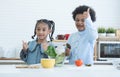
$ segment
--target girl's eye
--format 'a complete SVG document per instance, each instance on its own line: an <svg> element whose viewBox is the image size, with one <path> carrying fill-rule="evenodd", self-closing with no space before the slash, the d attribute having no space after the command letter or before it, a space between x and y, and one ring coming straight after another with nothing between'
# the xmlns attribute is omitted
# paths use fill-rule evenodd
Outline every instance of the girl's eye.
<svg viewBox="0 0 120 77"><path fill-rule="evenodd" d="M43 29L43 31L46 31L46 29Z"/></svg>
<svg viewBox="0 0 120 77"><path fill-rule="evenodd" d="M40 29L36 29L39 31L40 31Z"/></svg>

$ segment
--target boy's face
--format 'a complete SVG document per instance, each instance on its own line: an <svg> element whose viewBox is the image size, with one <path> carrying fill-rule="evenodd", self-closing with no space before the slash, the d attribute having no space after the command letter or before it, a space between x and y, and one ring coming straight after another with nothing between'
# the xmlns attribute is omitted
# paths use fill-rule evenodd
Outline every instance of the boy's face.
<svg viewBox="0 0 120 77"><path fill-rule="evenodd" d="M36 34L38 38L38 39L43 40L47 38L47 36L51 31L46 23L43 22L43 23L38 24L36 28Z"/></svg>
<svg viewBox="0 0 120 77"><path fill-rule="evenodd" d="M78 31L82 31L85 30L85 19L83 14L77 14L75 18L75 24L78 30Z"/></svg>

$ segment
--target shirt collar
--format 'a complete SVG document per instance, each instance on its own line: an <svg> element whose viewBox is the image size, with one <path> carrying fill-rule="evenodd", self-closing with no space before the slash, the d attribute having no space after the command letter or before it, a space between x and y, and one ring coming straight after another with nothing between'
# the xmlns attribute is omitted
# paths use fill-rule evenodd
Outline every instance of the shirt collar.
<svg viewBox="0 0 120 77"><path fill-rule="evenodd" d="M87 30L82 30L84 31L79 31L77 32L81 35L84 35L86 31Z"/></svg>

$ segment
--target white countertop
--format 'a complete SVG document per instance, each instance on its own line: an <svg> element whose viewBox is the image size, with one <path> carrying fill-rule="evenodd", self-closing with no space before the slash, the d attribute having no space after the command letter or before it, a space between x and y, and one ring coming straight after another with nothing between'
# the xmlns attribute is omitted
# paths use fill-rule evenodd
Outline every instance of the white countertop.
<svg viewBox="0 0 120 77"><path fill-rule="evenodd" d="M120 70L117 69L111 65L94 65L90 67L84 66L84 65L80 67L78 67L74 65L65 65L62 67L55 67L51 69L45 69L41 67L37 69L33 68L16 68L16 65L0 65L0 77L120 77Z"/></svg>
<svg viewBox="0 0 120 77"><path fill-rule="evenodd" d="M17 64L25 64L25 62L21 60L0 60L0 65L4 65ZM112 65L112 61L94 61L94 64L97 65ZM67 59L65 62L66 63L68 63Z"/></svg>
<svg viewBox="0 0 120 77"><path fill-rule="evenodd" d="M17 64L25 64L25 62L21 60L0 60L0 65L4 65Z"/></svg>

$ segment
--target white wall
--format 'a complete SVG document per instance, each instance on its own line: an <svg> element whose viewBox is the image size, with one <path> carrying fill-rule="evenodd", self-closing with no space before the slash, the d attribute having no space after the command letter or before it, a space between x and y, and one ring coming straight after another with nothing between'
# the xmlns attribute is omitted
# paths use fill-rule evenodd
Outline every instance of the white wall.
<svg viewBox="0 0 120 77"><path fill-rule="evenodd" d="M96 10L97 17L97 21L95 23L96 27L101 26L115 26L115 28L120 28L120 8L119 10L120 4L119 6L120 0L0 0L0 47L2 47L4 48L2 49L9 50L17 46L18 48L21 47L22 43L22 40L28 41L31 40L31 36L33 35L34 25L35 27L36 20L43 18L50 19L54 20L56 24L56 29L54 34L54 38L57 34L71 33L76 31L76 29L74 25L74 22L72 18L72 12L78 5L83 4L88 5L92 7Z"/></svg>

